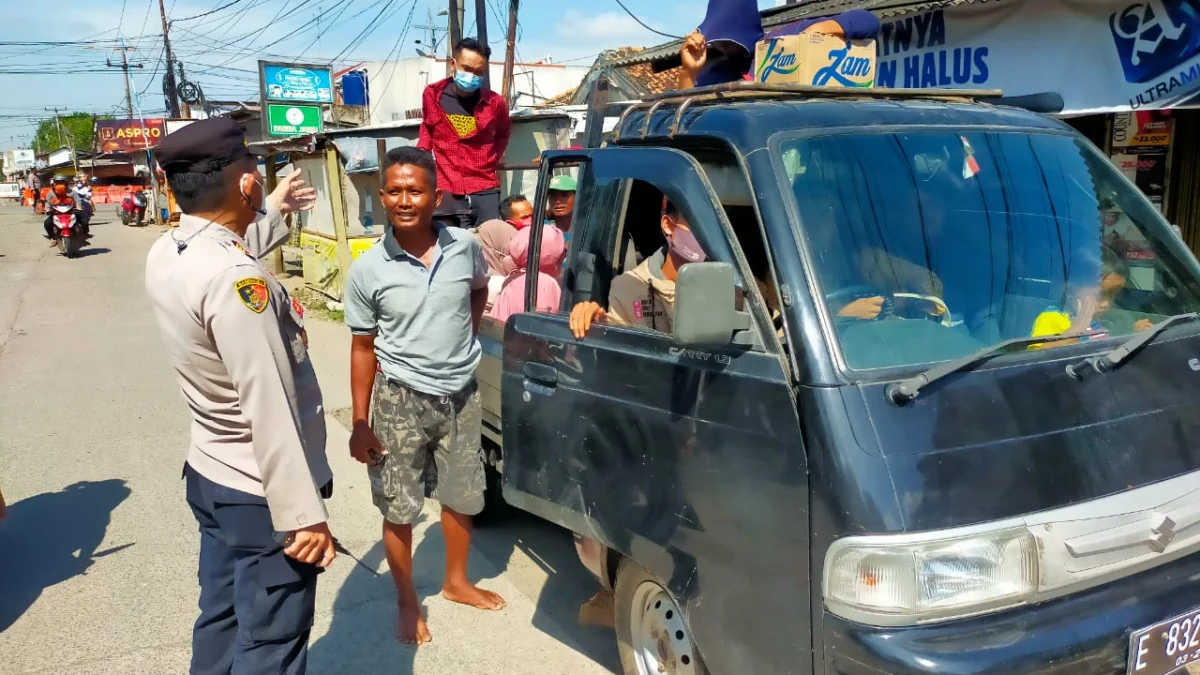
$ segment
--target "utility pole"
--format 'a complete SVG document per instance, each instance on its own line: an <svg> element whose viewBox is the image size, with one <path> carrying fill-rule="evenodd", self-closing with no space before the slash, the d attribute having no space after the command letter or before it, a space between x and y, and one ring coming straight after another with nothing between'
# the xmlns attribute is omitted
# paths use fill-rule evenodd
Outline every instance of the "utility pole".
<svg viewBox="0 0 1200 675"><path fill-rule="evenodd" d="M71 155L73 168L77 177L79 174L78 163L72 139L69 134L64 135L63 129L59 115L59 110L56 107L44 109L54 113L59 139L61 144L65 141Z"/></svg>
<svg viewBox="0 0 1200 675"><path fill-rule="evenodd" d="M502 97L511 108L516 98L513 94L513 77L515 57L515 47L518 22L518 10L519 0L510 0L509 9L506 52L503 75L502 92Z"/></svg>
<svg viewBox="0 0 1200 675"><path fill-rule="evenodd" d="M182 119L191 119L191 106L186 100L182 100L180 104ZM178 81L181 87L185 85L187 81L182 61L177 62L179 78Z"/></svg>
<svg viewBox="0 0 1200 675"><path fill-rule="evenodd" d="M122 61L120 65L113 64L110 58L107 61L107 66L111 68L120 68L123 72L123 78L125 90L126 109L129 120L134 118L129 70L131 67L142 68L143 64L136 64L132 66L128 63L127 52L135 48L123 46L118 48L121 51Z"/></svg>
<svg viewBox="0 0 1200 675"><path fill-rule="evenodd" d="M174 61L169 40L169 26L166 15L164 0L159 0L164 48L164 53L166 61L165 83L167 108L170 117L178 119L180 114L174 68Z"/></svg>
<svg viewBox="0 0 1200 675"><path fill-rule="evenodd" d="M451 63L454 47L462 38L463 22L465 10L464 4L465 0L450 0L448 21L449 27L449 36L447 48L447 54L446 73L447 77L453 76L453 67Z"/></svg>
<svg viewBox="0 0 1200 675"><path fill-rule="evenodd" d="M489 45L488 38L487 25L488 21L486 0L475 0L475 7L477 30L477 40L485 49ZM485 58L485 68L483 73L481 86L486 89L490 89L490 58Z"/></svg>

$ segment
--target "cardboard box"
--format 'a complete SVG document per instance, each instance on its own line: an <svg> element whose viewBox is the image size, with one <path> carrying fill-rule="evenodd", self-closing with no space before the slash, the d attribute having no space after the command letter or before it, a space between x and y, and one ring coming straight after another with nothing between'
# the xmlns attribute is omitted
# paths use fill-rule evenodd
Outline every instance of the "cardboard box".
<svg viewBox="0 0 1200 675"><path fill-rule="evenodd" d="M840 87L873 87L876 75L876 43L874 39L848 41L839 36L820 33L808 33L763 39L757 43L755 57L755 80L760 83L787 84Z"/></svg>

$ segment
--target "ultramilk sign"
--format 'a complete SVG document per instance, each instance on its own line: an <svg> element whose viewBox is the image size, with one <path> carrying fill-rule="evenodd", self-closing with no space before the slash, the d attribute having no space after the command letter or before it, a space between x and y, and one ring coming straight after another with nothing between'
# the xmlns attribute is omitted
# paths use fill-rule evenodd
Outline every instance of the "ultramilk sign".
<svg viewBox="0 0 1200 675"><path fill-rule="evenodd" d="M117 153L125 153L146 150L152 148L162 141L166 134L164 121L161 117L152 119L106 120L97 120L95 132L100 154Z"/></svg>

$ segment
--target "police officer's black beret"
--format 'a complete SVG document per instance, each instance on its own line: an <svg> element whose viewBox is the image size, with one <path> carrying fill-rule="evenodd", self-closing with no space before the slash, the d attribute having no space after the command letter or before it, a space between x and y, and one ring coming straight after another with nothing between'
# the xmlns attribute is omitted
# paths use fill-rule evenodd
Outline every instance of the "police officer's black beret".
<svg viewBox="0 0 1200 675"><path fill-rule="evenodd" d="M155 148L154 153L158 164L166 173L185 172L197 172L202 173L220 170L248 156L265 156L268 152L264 149L248 147L243 130L230 118L217 117L194 122L169 135Z"/></svg>

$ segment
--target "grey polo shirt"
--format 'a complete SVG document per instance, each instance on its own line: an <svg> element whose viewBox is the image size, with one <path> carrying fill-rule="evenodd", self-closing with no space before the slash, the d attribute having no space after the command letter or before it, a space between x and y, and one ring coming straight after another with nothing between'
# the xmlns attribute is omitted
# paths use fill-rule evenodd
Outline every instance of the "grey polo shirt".
<svg viewBox="0 0 1200 675"><path fill-rule="evenodd" d="M374 347L382 372L388 378L425 394L446 396L460 392L471 384L481 357L481 348L473 330L470 299L472 291L487 287L488 269L480 244L472 232L452 227L436 226L438 230L436 250L429 268L405 251L395 240L389 226L380 242L360 255L351 267L344 295L345 322L355 335L376 335Z"/></svg>

